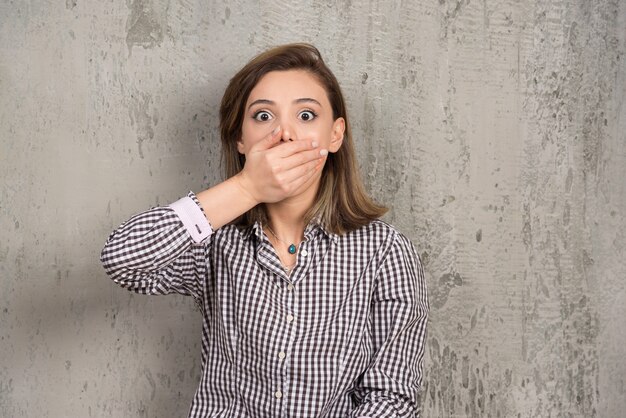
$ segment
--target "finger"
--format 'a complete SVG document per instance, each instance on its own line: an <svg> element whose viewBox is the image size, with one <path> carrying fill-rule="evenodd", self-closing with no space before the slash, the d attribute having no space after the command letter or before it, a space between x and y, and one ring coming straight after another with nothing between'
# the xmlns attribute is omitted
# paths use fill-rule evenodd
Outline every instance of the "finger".
<svg viewBox="0 0 626 418"><path fill-rule="evenodd" d="M314 162L319 160L325 157L329 152L325 149L313 148L315 149L300 152L292 155L283 159L282 167L283 166L285 170L290 170L296 167L304 165L310 162Z"/></svg>
<svg viewBox="0 0 626 418"><path fill-rule="evenodd" d="M313 149L317 148L319 145L317 141L303 140L298 140L296 141L286 142L275 147L272 151L276 153L276 155L280 157L285 158L302 151Z"/></svg>
<svg viewBox="0 0 626 418"><path fill-rule="evenodd" d="M300 166L289 171L286 175L284 179L290 188L296 193L313 178L320 170L323 167L325 159L320 160L316 160Z"/></svg>
<svg viewBox="0 0 626 418"><path fill-rule="evenodd" d="M267 135L260 141L253 146L252 150L258 151L263 150L267 150L271 148L280 141L281 135L280 136L281 126L277 126L271 133Z"/></svg>
<svg viewBox="0 0 626 418"><path fill-rule="evenodd" d="M293 189L292 195L296 195L302 192L310 187L314 182L319 180L320 173L323 166L323 164L318 164L315 168L304 175L298 179L295 180L291 185Z"/></svg>

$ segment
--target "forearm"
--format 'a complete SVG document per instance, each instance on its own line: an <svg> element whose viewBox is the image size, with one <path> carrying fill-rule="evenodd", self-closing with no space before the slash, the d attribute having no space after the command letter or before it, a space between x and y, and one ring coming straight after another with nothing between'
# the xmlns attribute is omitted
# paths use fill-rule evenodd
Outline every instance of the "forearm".
<svg viewBox="0 0 626 418"><path fill-rule="evenodd" d="M242 185L240 176L236 175L223 182L216 185L196 195L214 231L242 215L251 209L259 203L251 195Z"/></svg>

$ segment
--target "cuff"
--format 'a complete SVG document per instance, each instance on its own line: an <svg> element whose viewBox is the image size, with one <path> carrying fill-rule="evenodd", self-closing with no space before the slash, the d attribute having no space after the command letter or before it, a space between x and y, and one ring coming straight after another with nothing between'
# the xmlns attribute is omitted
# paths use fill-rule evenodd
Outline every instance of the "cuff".
<svg viewBox="0 0 626 418"><path fill-rule="evenodd" d="M200 206L198 206L191 197L187 196L169 205L176 213L189 233L194 242L199 243L211 235L213 229L205 216Z"/></svg>

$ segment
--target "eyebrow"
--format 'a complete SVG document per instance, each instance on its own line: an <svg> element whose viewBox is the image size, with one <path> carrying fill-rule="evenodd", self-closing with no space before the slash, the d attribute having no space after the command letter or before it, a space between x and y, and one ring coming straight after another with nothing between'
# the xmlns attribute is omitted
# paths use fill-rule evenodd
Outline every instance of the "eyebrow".
<svg viewBox="0 0 626 418"><path fill-rule="evenodd" d="M321 106L320 102L315 99L311 98L305 98L300 98L293 101L294 104L305 103L314 103L321 107ZM271 100L265 99L258 99L253 102L249 105L248 110L255 105L262 104L275 105L275 102Z"/></svg>

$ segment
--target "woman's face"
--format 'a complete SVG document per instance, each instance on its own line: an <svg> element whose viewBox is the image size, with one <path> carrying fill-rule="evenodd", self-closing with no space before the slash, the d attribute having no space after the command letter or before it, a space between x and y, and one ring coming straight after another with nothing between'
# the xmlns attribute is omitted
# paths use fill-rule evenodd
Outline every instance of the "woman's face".
<svg viewBox="0 0 626 418"><path fill-rule="evenodd" d="M276 127L280 126L282 130L282 141L301 140L317 141L321 148L325 148L330 152L336 152L341 146L345 129L345 122L343 118L333 119L333 111L325 89L315 76L304 70L289 70L287 71L272 71L263 76L252 90L245 106L242 128L242 137L237 144L239 153L247 154L253 145L271 133Z"/></svg>

